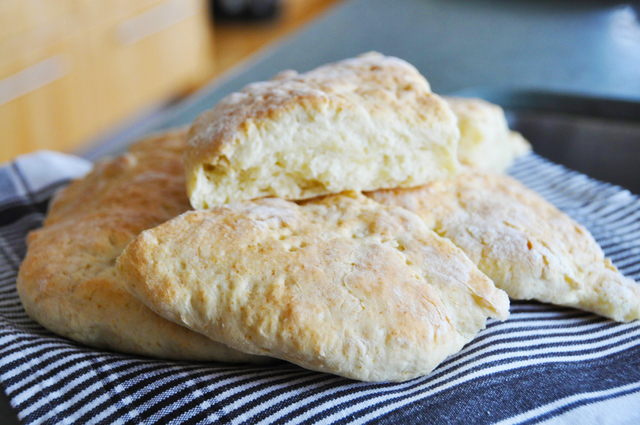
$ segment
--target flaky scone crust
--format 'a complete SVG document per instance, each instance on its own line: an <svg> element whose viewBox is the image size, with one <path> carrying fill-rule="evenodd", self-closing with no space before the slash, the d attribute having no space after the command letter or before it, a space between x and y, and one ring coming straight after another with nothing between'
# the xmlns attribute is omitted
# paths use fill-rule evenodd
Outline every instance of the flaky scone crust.
<svg viewBox="0 0 640 425"><path fill-rule="evenodd" d="M441 236L448 238L461 248L478 267L512 298L524 300L534 299L544 302L587 310L620 321L628 321L640 318L640 285L622 275L605 255L588 230L533 191L509 176L473 169L469 169L455 178L412 189L385 190L369 193L370 197L384 204L404 207L418 214L428 226Z"/></svg>
<svg viewBox="0 0 640 425"><path fill-rule="evenodd" d="M458 351L484 327L488 316L504 319L508 314L508 298L451 243L428 230L418 217L405 209L384 207L359 194L349 193L306 202L300 205L280 199L266 199L250 202L230 204L208 211L188 212L160 226L144 232L132 242L118 259L117 268L133 294L162 316L244 352L281 358L307 368L367 381L401 381L428 373L449 355Z"/></svg>
<svg viewBox="0 0 640 425"><path fill-rule="evenodd" d="M18 292L25 309L30 316L51 331L88 345L155 357L177 359L235 361L263 361L263 359L241 353L164 319L154 313L125 290L115 271L115 260L127 244L143 230L159 224L189 209L189 205L184 188L184 174L181 156L185 141L185 129L155 135L133 146L130 152L116 158L100 161L88 176L74 182L54 198L43 228L29 233L27 254L21 266L17 283Z"/></svg>

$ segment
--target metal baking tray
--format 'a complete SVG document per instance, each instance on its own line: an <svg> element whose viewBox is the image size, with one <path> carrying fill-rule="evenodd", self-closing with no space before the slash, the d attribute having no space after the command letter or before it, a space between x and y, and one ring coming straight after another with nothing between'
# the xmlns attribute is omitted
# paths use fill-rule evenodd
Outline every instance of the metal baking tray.
<svg viewBox="0 0 640 425"><path fill-rule="evenodd" d="M636 194L640 194L640 103L621 99L610 99L546 92L519 90L466 90L456 94L471 97L479 97L502 106L505 110L510 127L522 133L531 143L535 152L544 157L594 178L619 185Z"/></svg>

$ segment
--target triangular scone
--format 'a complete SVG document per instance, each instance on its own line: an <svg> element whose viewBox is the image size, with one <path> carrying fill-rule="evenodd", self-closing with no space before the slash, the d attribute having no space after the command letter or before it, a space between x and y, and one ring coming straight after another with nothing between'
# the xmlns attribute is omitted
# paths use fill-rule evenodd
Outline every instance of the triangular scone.
<svg viewBox="0 0 640 425"><path fill-rule="evenodd" d="M504 175L469 170L453 179L406 190L388 190L369 193L370 197L386 205L402 206L420 215L428 226L441 236L448 238L461 248L478 267L512 298L524 300L532 299L591 311L618 321L628 321L640 318L640 285L622 275L604 254L588 230L552 205L539 195L512 178Z"/></svg>
<svg viewBox="0 0 640 425"><path fill-rule="evenodd" d="M444 100L431 92L429 85L414 67L399 59L371 53L356 58L324 66L303 74L290 71L282 73L270 81L250 84L241 91L228 96L195 120L191 129L185 159L188 193L194 209L205 209L225 203L274 196L292 200L297 200L350 190L370 190L395 187L411 187L452 176L459 171L456 150L459 133L454 114Z"/></svg>
<svg viewBox="0 0 640 425"><path fill-rule="evenodd" d="M472 98L444 97L457 117L461 135L458 148L458 158L462 164L479 167L496 172L503 172L510 166L515 158L531 151L531 146L521 134L510 130L503 109L499 106L480 99Z"/></svg>
<svg viewBox="0 0 640 425"><path fill-rule="evenodd" d="M51 331L89 345L155 357L177 359L263 362L268 359L241 353L160 317L126 291L115 271L115 260L129 241L143 230L157 225L189 209L189 205L184 188L184 171L181 157L186 130L158 135L133 146L130 153L98 163L88 176L71 184L54 199L44 227L29 234L27 255L21 266L17 283L17 289L25 309L29 315Z"/></svg>
<svg viewBox="0 0 640 425"><path fill-rule="evenodd" d="M365 381L401 381L428 373L449 355L458 351L484 327L487 317L507 318L509 304L507 295L495 287L457 247L429 230L415 214L400 208L385 207L361 195L351 194L329 196L300 205L276 198L227 205L208 211L188 212L160 226L144 232L129 245L117 261L117 268L133 294L162 316L244 352L281 358L307 368Z"/></svg>

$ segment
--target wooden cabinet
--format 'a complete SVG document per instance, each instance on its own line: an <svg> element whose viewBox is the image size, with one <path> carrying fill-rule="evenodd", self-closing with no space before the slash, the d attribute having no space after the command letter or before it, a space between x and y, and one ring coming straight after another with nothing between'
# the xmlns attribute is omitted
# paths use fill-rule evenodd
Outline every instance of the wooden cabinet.
<svg viewBox="0 0 640 425"><path fill-rule="evenodd" d="M20 154L44 148L69 151L144 107L200 85L214 74L214 57L212 35L205 0L2 0L0 4L0 126L1 132L0 163Z"/></svg>
<svg viewBox="0 0 640 425"><path fill-rule="evenodd" d="M89 75L89 65L85 59L85 50L82 43L82 34L76 30L78 24L71 17L42 24L24 36L11 38L0 45L0 123L2 146L0 160L6 160L18 154L38 149L57 149L66 150L92 135L96 124L92 116L93 102L89 93L91 86Z"/></svg>
<svg viewBox="0 0 640 425"><path fill-rule="evenodd" d="M94 88L95 97L101 101L98 116L99 125L105 127L151 103L191 89L213 75L213 48L207 13L201 0L172 0L154 3L148 0L139 2L153 5L143 10L128 10L124 7L111 9L111 13L117 13L117 17L100 22L90 29L88 36L91 48L92 77L95 81Z"/></svg>
<svg viewBox="0 0 640 425"><path fill-rule="evenodd" d="M0 0L0 43L1 43L15 36L28 36L29 32L58 18L69 15L74 8L74 0Z"/></svg>

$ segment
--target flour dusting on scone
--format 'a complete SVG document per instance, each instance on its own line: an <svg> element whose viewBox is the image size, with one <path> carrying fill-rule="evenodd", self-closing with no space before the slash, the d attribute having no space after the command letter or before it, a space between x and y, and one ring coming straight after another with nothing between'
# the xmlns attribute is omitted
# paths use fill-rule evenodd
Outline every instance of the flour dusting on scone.
<svg viewBox="0 0 640 425"><path fill-rule="evenodd" d="M213 109L202 114L193 122L185 155L188 192L193 208L205 209L226 203L272 196L293 200L298 200L350 190L371 190L396 187L411 187L455 175L458 171L457 146L459 135L456 117L443 99L432 92L425 78L408 62L374 53L316 68L306 73L284 72L270 81L254 83L220 101Z"/></svg>
<svg viewBox="0 0 640 425"><path fill-rule="evenodd" d="M208 361L264 362L268 359L241 353L160 317L127 292L115 270L115 261L126 245L140 233L190 209L185 191L184 170L181 156L187 131L182 129L154 135L131 147L130 152L98 163L90 174L67 187L54 199L43 228L29 233L28 250L19 272L17 289L24 308L31 317L53 332L91 346L161 358Z"/></svg>
<svg viewBox="0 0 640 425"><path fill-rule="evenodd" d="M544 302L587 310L620 321L632 321L640 318L640 285L620 273L603 252L588 230L533 191L509 176L476 170L468 170L455 178L412 189L383 190L367 194L383 204L404 207L418 214L430 228L440 235L449 239L464 251L475 264L513 299L527 300L534 299Z"/></svg>
<svg viewBox="0 0 640 425"><path fill-rule="evenodd" d="M357 194L352 193L311 200L300 205L285 200L272 198L226 205L207 211L188 212L158 227L144 232L129 245L118 260L117 267L129 290L160 315L243 352L280 358L310 369L366 381L401 381L427 374L448 356L458 351L484 327L488 316L505 320L508 314L509 299L453 244L430 231L416 215L404 209L386 207Z"/></svg>

